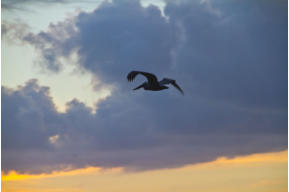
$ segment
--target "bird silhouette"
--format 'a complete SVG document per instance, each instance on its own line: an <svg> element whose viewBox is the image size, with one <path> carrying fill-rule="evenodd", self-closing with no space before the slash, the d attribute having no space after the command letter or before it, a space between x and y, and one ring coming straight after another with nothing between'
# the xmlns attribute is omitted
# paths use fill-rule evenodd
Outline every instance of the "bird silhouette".
<svg viewBox="0 0 289 192"><path fill-rule="evenodd" d="M127 76L127 78L129 82L134 80L135 77L139 74L141 74L146 77L148 81L147 81L132 90L136 90L142 88L145 90L155 91L159 91L165 89L167 89L170 88L164 85L171 84L177 89L184 95L184 93L182 89L178 86L175 80L167 78L163 78L160 82L154 74L140 71L131 71Z"/></svg>

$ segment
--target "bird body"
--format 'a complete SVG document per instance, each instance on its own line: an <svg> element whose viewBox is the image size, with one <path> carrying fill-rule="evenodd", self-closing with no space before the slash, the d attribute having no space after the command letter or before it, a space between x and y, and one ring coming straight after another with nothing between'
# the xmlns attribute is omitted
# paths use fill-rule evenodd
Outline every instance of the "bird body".
<svg viewBox="0 0 289 192"><path fill-rule="evenodd" d="M164 86L167 84L171 84L176 88L183 94L184 94L183 90L177 85L175 80L167 78L163 78L160 82L154 74L140 71L131 71L127 76L128 81L133 81L135 77L139 74L141 74L146 77L148 81L144 83L133 89L134 90L136 90L142 88L145 90L155 91L159 91L164 89L168 89L170 87Z"/></svg>

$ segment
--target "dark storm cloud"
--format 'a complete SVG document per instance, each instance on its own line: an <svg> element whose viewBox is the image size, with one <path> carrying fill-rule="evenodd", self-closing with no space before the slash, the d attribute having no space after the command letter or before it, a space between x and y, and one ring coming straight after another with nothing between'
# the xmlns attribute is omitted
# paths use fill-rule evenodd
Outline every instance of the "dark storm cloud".
<svg viewBox="0 0 289 192"><path fill-rule="evenodd" d="M116 1L104 3L92 13L82 13L72 20L61 22L55 25L51 24L47 32L28 35L22 39L41 50L47 68L53 71L61 70L61 66L56 60L61 56L67 57L75 50L79 56L79 67L91 72L103 82L116 85L115 89L110 97L100 103L95 115L88 107L76 100L69 102L67 113L57 113L49 95L49 89L38 85L36 81L31 81L16 90L2 89L2 137L2 149L3 155L2 166L5 171L13 169L24 172L45 172L71 165L75 168L90 165L108 167L123 166L129 169L148 169L180 166L185 164L210 161L220 156L231 156L262 152L276 151L287 149L287 10L285 1L263 1L236 1L237 7L234 3L223 1L215 4L192 1L168 2L165 9L166 19L162 16L160 10L152 5L144 9L138 1ZM144 80L143 76L137 77L135 82L128 84L125 78L129 70L143 70L176 79L185 92L184 98L173 88L160 92L130 91Z"/></svg>

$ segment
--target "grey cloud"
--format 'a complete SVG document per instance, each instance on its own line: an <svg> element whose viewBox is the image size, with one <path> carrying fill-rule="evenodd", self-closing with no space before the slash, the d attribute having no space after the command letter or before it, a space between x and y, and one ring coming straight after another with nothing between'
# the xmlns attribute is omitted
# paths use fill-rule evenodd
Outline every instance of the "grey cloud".
<svg viewBox="0 0 289 192"><path fill-rule="evenodd" d="M60 30L69 35L64 39L56 37L64 37L58 33L51 33L51 25L48 32L42 32L38 34L30 34L23 38L24 42L28 42L41 50L45 65L49 69L55 71L59 70L59 63L55 62L56 58L60 56L64 56L77 49L82 67L93 72L104 81L114 84L116 79L114 71L118 71L121 75L117 77L119 81L131 68L136 68L144 70L161 69L158 71L167 71L167 66L171 64L170 57L172 48L174 43L172 34L170 32L170 27L158 8L154 6L150 6L147 8L143 8L138 1L117 1L113 3L104 2L92 13L81 13L73 20L58 23L53 28L54 31ZM72 26L76 27L76 31Z"/></svg>
<svg viewBox="0 0 289 192"><path fill-rule="evenodd" d="M60 22L56 24L50 24L48 27L48 32L40 32L39 34L35 35L31 33L26 34L22 39L23 42L27 42L31 44L41 53L42 59L39 63L46 69L46 68L51 71L56 72L61 71L61 64L58 59L60 56L69 57L70 53L76 49L74 41L66 41L70 38L77 32L73 23L73 19L67 19L67 20Z"/></svg>
<svg viewBox="0 0 289 192"><path fill-rule="evenodd" d="M15 10L27 10L26 7L30 5L36 4L41 5L54 4L58 3L59 4L63 4L77 2L73 0L38 0L2 0L1 3L1 7L5 10L10 10L8 11Z"/></svg>
<svg viewBox="0 0 289 192"><path fill-rule="evenodd" d="M1 37L6 40L10 43L23 44L23 39L26 34L27 36L27 32L29 31L29 26L26 24L20 21L15 21L14 23L3 21L2 20L1 27Z"/></svg>
<svg viewBox="0 0 289 192"><path fill-rule="evenodd" d="M47 68L57 71L60 66L56 59L60 56L66 56L71 52L77 50L80 58L80 67L90 71L107 83L122 85L123 76L131 70L141 70L153 72L159 75L172 75L185 82L192 82L184 88L211 99L227 101L248 107L281 109L286 110L287 96L287 29L283 27L287 25L287 9L283 8L287 2L283 1L278 2L266 1L261 3L248 1L229 3L219 2L217 9L221 14L217 15L210 10L213 6L209 10L207 4L201 4L197 1L168 2L165 11L168 21L162 16L159 9L153 6L144 9L138 1L115 1L111 3L105 2L92 13L82 13L73 20L65 23L61 22L54 26L54 31L64 31L69 35L64 39L59 39L61 33L42 32L38 34L30 34L24 40L29 42L41 49ZM49 48L43 49L47 44ZM238 4L238 10L234 3Z"/></svg>
<svg viewBox="0 0 289 192"><path fill-rule="evenodd" d="M283 114L275 114L267 113L263 114L237 110L229 106L211 104L201 99L194 98L193 102L188 98L180 99L179 95L142 93L131 95L122 93L111 97L107 100L102 102L96 114L92 114L90 109L83 104L75 100L68 103L68 109L66 113L57 113L52 102L48 88L39 86L34 79L16 90L2 89L2 169L6 172L10 170L33 173L49 172L58 169L87 167L88 165L106 167L122 166L129 170L133 170L175 167L190 163L204 162L213 160L220 156L231 156L261 152L275 151L286 149L287 145L287 137L284 127L287 117ZM49 138L58 134L58 138L54 144L49 142Z"/></svg>
<svg viewBox="0 0 289 192"><path fill-rule="evenodd" d="M16 90L2 89L2 137L2 150L3 154L2 166L5 171L13 169L24 172L34 172L49 171L71 165L75 168L90 165L106 167L123 166L129 169L146 169L181 166L185 164L210 161L220 156L231 156L287 149L287 32L287 10L280 7L288 3L284 1L277 2L237 1L238 5L225 1L209 4L201 4L197 1L168 2L165 8L167 19L162 16L159 9L153 6L143 8L138 1L115 1L104 3L92 13L82 13L73 19L50 26L48 31L25 36L24 40L42 51L48 69L55 71L62 69L56 61L59 56L67 56L76 50L80 58L79 67L91 72L103 82L116 85L112 96L101 102L95 115L82 103L76 100L68 102L68 111L63 114L57 113L49 95L49 89L39 86L34 80ZM176 79L185 92L184 98L174 88L160 92L146 92L142 90L133 93L130 89L145 79L137 76L135 83L128 83L125 78L129 70L143 70ZM53 145L49 141L49 137L59 134L59 138ZM211 9L218 10L219 15ZM37 138L31 136L37 134ZM17 142L18 137L22 138Z"/></svg>
<svg viewBox="0 0 289 192"><path fill-rule="evenodd" d="M165 13L170 16L170 21L177 29L180 25L184 28L186 41L183 42L182 47L179 51L176 58L178 65L175 69L181 72L185 71L188 76L189 80L196 83L195 91L207 97L213 97L213 99L220 99L252 107L262 107L266 108L270 107L287 109L287 29L283 26L287 26L287 10L282 7L286 7L287 2L282 3L273 1L258 2L254 1L242 1L242 3L234 1L234 3L224 3L219 7L223 15L218 17L201 10L194 2L182 4L169 3L165 9Z"/></svg>
<svg viewBox="0 0 289 192"><path fill-rule="evenodd" d="M93 72L103 80L111 83L122 80L124 75L132 69L151 71L166 71L171 62L170 59L170 51L173 46L172 35L170 32L170 27L164 18L162 17L159 9L153 6L143 9L138 1L117 1L112 4L106 3L92 13L83 13L78 16L76 20L76 25L79 31L78 37L80 48L78 52L81 58L81 62L84 68Z"/></svg>

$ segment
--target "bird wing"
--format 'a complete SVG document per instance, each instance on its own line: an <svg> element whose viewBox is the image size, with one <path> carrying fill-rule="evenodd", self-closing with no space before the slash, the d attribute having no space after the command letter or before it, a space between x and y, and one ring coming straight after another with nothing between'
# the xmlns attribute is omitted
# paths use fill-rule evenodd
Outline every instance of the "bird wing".
<svg viewBox="0 0 289 192"><path fill-rule="evenodd" d="M144 75L147 79L149 83L158 83L157 77L153 74L145 72L137 71L131 71L127 76L128 81L133 81L135 77L139 74L140 74Z"/></svg>
<svg viewBox="0 0 289 192"><path fill-rule="evenodd" d="M177 89L184 95L184 92L183 91L176 82L175 80L166 78L162 78L164 79L159 82L161 85L170 84L171 84Z"/></svg>

